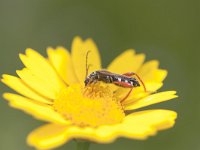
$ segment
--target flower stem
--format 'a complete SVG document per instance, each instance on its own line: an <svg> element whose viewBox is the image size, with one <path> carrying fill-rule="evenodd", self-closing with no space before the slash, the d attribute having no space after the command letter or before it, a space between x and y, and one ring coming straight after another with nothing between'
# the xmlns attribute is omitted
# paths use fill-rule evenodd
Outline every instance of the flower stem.
<svg viewBox="0 0 200 150"><path fill-rule="evenodd" d="M77 145L77 150L89 150L90 143L91 142L78 140L76 141Z"/></svg>

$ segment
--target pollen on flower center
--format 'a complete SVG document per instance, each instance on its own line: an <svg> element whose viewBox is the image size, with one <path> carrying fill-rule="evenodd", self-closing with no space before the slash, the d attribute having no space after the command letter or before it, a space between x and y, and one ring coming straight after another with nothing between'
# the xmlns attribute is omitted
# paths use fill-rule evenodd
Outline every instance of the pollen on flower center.
<svg viewBox="0 0 200 150"><path fill-rule="evenodd" d="M101 85L98 84L94 86L89 86L86 88L82 87L79 85L73 85L65 89L61 92L57 98L54 103L54 106L55 110L61 114L67 119L71 120L73 124L81 126L91 126L96 127L100 125L113 124L121 122L125 115L123 110L122 110L121 106L117 101L117 100L113 95L112 91L107 86L105 87Z"/></svg>

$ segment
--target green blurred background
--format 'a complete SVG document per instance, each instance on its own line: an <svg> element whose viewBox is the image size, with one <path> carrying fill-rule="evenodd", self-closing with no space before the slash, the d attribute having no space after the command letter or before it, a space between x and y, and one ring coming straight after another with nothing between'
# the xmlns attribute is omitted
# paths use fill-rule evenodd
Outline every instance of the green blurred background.
<svg viewBox="0 0 200 150"><path fill-rule="evenodd" d="M102 149L107 150L188 150L200 150L200 114L199 83L200 70L199 72L200 38L200 0L113 0L106 1L80 0L0 0L0 74L6 73L15 74L15 69L21 69L22 65L18 57L18 53L24 53L25 48L30 47L39 51L40 53L45 54L45 48L49 46L63 46L70 48L71 42L74 36L79 35L84 38L91 37L95 40L100 50L104 67L108 65L111 60L128 48L134 48L139 52L147 53L147 60L154 59L158 59L161 63L161 67L169 70L169 75L165 81L165 85L161 90L177 90L180 97L176 100L152 106L147 108L166 108L178 111L179 116L175 127L169 130L163 131L156 136L152 137L145 141L137 141L120 138L113 143L104 145L92 144L91 150L98 150ZM34 119L20 111L10 108L5 101L1 97L0 106L0 150L32 150L33 148L27 146L25 140L27 135L30 131L43 123ZM73 141L57 149L60 150L75 149L75 144ZM1 93L12 90L0 83Z"/></svg>

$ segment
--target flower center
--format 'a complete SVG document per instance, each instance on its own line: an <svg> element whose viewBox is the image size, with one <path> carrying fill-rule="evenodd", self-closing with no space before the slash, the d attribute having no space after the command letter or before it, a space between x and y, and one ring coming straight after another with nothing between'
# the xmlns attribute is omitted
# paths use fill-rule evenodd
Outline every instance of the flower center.
<svg viewBox="0 0 200 150"><path fill-rule="evenodd" d="M75 84L65 89L61 92L57 98L54 103L54 109L61 114L67 119L71 120L73 124L81 126L91 126L96 127L100 125L113 124L121 122L125 115L120 103L118 102L116 97L113 94L112 90L107 86L98 84L86 86L88 88L82 87L79 85Z"/></svg>

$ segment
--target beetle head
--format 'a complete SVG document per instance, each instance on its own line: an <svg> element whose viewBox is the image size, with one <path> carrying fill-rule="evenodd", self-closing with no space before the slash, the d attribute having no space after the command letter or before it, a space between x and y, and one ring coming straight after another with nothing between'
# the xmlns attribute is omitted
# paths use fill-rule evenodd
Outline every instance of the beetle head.
<svg viewBox="0 0 200 150"><path fill-rule="evenodd" d="M85 82L84 80L85 86L86 86L91 83L93 83L96 79L96 72L92 72L85 80Z"/></svg>

